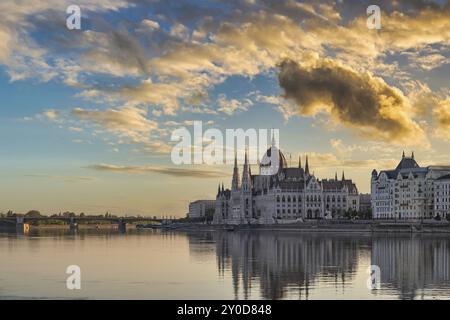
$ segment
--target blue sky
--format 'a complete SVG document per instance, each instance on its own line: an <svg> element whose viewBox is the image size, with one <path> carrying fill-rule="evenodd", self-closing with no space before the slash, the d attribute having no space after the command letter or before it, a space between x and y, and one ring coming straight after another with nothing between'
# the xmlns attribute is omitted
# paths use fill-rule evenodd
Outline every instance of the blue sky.
<svg viewBox="0 0 450 320"><path fill-rule="evenodd" d="M69 211L96 213L185 215L189 200L213 198L219 181L229 185L231 168L226 165L182 166L183 174L177 176L170 158L171 132L196 120L203 121L205 128L232 129L280 129L280 146L295 166L299 155L309 155L311 166L319 178L333 177L336 171L346 170L346 177L354 179L361 192L369 192L370 170L395 166L403 150L414 151L420 164L450 164L450 86L450 6L447 1L352 1L237 0L231 1L158 1L94 0L66 1L9 1L0 3L0 141L2 148L0 175L4 182L0 188L0 211L14 210L20 212L36 209L46 213ZM66 26L66 7L74 3L81 8L81 30L68 30ZM381 30L372 30L366 26L368 4L378 4L381 10Z"/></svg>

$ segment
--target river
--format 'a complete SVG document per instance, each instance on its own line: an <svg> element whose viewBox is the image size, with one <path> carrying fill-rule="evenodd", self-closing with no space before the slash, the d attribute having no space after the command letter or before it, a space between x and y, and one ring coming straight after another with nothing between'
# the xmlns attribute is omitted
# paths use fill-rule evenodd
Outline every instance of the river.
<svg viewBox="0 0 450 320"><path fill-rule="evenodd" d="M0 299L280 299L450 299L450 236L411 234L396 235L388 234L364 234L304 233L283 231L185 232L167 232L147 230L129 230L124 236L113 230L81 230L74 234L64 230L35 230L26 235L0 233ZM81 289L69 290L66 285L66 268L71 265L79 266ZM379 273L368 282L370 266L377 266Z"/></svg>

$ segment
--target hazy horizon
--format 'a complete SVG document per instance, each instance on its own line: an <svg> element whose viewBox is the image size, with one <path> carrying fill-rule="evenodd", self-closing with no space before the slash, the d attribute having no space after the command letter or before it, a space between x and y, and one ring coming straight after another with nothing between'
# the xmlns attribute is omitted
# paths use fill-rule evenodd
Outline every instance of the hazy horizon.
<svg viewBox="0 0 450 320"><path fill-rule="evenodd" d="M1 159L0 212L11 210L22 213L35 209L46 215L68 211L93 214L185 216L190 201L215 198L219 182L230 187L232 172L231 165L174 165L170 159L172 131L183 126L191 130L193 121L202 121L205 129L279 129L281 148L291 166L298 166L298 157L308 155L311 172L321 179L344 175L355 182L360 193L370 193L370 171L395 168L404 150L408 157L413 151L419 165L450 165L450 4L446 1L376 1L381 9L381 30L367 28L367 1L226 1L145 2L120 0L76 1L81 10L81 30L69 30L66 25L68 0L5 1L0 4L0 137L3 153ZM251 172L258 173L255 164Z"/></svg>

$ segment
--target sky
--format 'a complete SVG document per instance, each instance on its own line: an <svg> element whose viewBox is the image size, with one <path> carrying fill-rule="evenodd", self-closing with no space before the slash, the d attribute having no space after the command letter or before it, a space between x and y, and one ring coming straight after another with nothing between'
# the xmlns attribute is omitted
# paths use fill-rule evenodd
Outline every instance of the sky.
<svg viewBox="0 0 450 320"><path fill-rule="evenodd" d="M193 121L202 121L204 130L214 128L224 132L228 129L279 129L280 147L291 165L297 166L299 156L308 155L311 169L318 178L332 178L337 173L355 181L360 192L370 192L370 174L373 169L391 169L399 162L403 150L409 155L413 150L419 165L450 165L450 4L446 1L343 1L245 0L216 1L34 0L0 2L0 178L0 212L38 210L46 214L70 212L185 216L190 200L215 198L219 182L230 187L232 166L224 164L174 164L170 154L176 142L171 139L174 130L184 127L191 131ZM68 29L66 8L76 4L82 12L80 29ZM380 29L368 28L368 5L378 5L381 10Z"/></svg>

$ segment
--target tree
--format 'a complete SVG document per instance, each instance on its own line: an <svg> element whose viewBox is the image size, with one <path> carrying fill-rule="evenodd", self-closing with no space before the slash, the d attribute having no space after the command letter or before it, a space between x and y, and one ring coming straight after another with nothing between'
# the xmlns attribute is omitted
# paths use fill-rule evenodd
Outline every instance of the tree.
<svg viewBox="0 0 450 320"><path fill-rule="evenodd" d="M62 214L64 217L76 217L76 214L73 212L69 212L67 211Z"/></svg>
<svg viewBox="0 0 450 320"><path fill-rule="evenodd" d="M349 219L353 219L357 217L358 217L358 213L357 211L352 209L347 209L349 210L345 210L343 215L345 219L346 218Z"/></svg>
<svg viewBox="0 0 450 320"><path fill-rule="evenodd" d="M213 220L213 216L214 216L215 209L211 208L208 208L205 212L205 217L207 222L209 222Z"/></svg>
<svg viewBox="0 0 450 320"><path fill-rule="evenodd" d="M36 218L41 217L41 213L37 210L32 210L28 211L25 215L27 217L32 217Z"/></svg>
<svg viewBox="0 0 450 320"><path fill-rule="evenodd" d="M79 216L81 217L85 217L85 216L84 212L81 212Z"/></svg>

